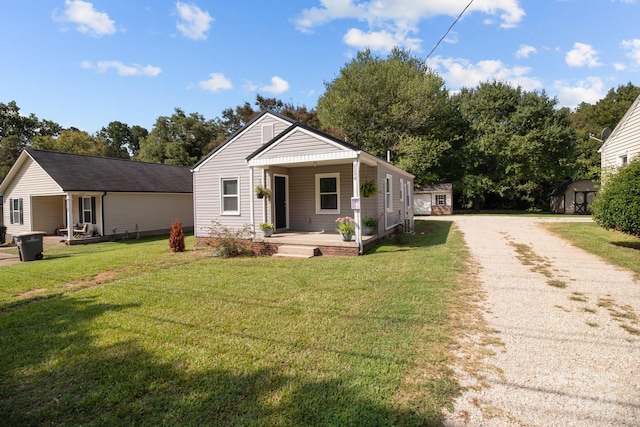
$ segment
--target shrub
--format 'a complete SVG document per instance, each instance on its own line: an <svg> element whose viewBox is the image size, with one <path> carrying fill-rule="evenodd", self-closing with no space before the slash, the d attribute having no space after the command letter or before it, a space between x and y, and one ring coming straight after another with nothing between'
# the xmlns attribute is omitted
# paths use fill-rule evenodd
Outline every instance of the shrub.
<svg viewBox="0 0 640 427"><path fill-rule="evenodd" d="M169 240L169 246L173 252L185 252L185 244L184 231L182 223L180 219L173 220Z"/></svg>
<svg viewBox="0 0 640 427"><path fill-rule="evenodd" d="M225 226L215 220L210 229L210 237L207 245L213 248L213 255L228 258L243 255L253 255L251 236L252 238L251 228L248 224L240 228L236 228Z"/></svg>
<svg viewBox="0 0 640 427"><path fill-rule="evenodd" d="M640 159L636 159L626 166L620 169L617 174L610 176L591 206L594 220L601 226L607 229L614 229L624 233L640 237Z"/></svg>

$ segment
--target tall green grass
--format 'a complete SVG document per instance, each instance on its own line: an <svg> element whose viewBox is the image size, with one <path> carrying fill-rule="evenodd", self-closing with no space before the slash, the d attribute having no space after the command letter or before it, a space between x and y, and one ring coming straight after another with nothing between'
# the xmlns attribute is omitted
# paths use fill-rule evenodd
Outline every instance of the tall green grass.
<svg viewBox="0 0 640 427"><path fill-rule="evenodd" d="M460 390L448 365L453 332L449 313L459 304L466 253L460 233L450 229L450 223L419 221L416 235L385 243L368 255L357 257L319 257L307 260L265 258L214 259L195 254L170 254L166 241L150 241L114 250L111 245L72 249L74 262L60 263L58 270L74 270L76 263L82 271L59 271L41 286L46 264L28 263L35 271L11 291L46 286L61 290L72 280L87 280L104 270L119 272L97 285L72 291L51 293L49 298L21 305L8 296L0 320L0 413L9 425L244 425L269 426L318 425L374 426L387 425L439 425L443 409Z"/></svg>

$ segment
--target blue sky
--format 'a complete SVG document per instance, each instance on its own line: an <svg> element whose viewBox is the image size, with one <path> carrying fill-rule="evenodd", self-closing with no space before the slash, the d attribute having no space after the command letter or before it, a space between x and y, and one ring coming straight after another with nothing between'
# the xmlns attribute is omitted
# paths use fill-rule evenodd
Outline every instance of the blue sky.
<svg viewBox="0 0 640 427"><path fill-rule="evenodd" d="M200 0L196 1L154 0L18 0L0 4L0 58L0 102L16 101L22 112L94 133L114 120L151 129L158 117L173 115L174 107L212 119L220 116L223 109L254 101L256 93L313 108L326 85L358 51L368 46L383 58L394 45L410 49L415 56L425 58L470 0ZM640 0L475 0L428 60L428 64L443 78L451 92L496 78L530 90L544 90L563 106L574 107L581 102L595 103L610 89L629 82L640 86Z"/></svg>

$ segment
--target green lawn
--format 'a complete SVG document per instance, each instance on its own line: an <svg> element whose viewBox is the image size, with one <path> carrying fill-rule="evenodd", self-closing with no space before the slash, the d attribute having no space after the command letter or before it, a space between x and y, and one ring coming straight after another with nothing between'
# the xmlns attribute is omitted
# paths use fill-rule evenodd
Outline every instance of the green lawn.
<svg viewBox="0 0 640 427"><path fill-rule="evenodd" d="M448 367L456 320L452 313L465 305L466 282L463 278L467 254L461 235L446 222L417 221L417 234L392 241L361 257L318 257L306 260L259 257L222 260L193 252L170 254L167 239L106 243L46 250L44 260L0 268L0 412L6 425L253 425L276 426L332 425L348 426L413 425L439 425L442 410L460 390ZM194 247L190 236L186 247Z"/></svg>
<svg viewBox="0 0 640 427"><path fill-rule="evenodd" d="M640 239L612 230L606 230L594 223L547 223L543 226L548 230L569 241L576 246L602 257L610 263L630 270L636 273L636 276L640 278Z"/></svg>

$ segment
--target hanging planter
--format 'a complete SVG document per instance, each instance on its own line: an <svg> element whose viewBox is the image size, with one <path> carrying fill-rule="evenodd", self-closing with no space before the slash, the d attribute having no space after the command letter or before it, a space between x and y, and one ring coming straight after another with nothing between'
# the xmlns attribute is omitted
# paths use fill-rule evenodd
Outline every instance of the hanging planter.
<svg viewBox="0 0 640 427"><path fill-rule="evenodd" d="M258 199L263 199L270 200L271 198L272 193L270 189L265 187L261 185L257 185L255 189L255 192Z"/></svg>
<svg viewBox="0 0 640 427"><path fill-rule="evenodd" d="M376 195L378 190L377 185L377 183L375 179L371 179L373 180L366 181L362 183L360 187L360 191L361 197L371 197Z"/></svg>

